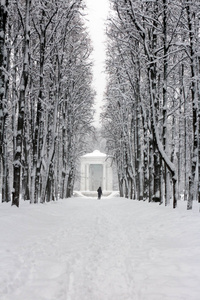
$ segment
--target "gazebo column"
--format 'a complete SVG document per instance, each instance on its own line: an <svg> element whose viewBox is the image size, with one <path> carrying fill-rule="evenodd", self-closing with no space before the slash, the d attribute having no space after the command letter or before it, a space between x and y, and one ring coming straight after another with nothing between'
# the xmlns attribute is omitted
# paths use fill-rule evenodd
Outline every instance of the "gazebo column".
<svg viewBox="0 0 200 300"><path fill-rule="evenodd" d="M113 173L112 169L108 164L107 171L107 180L108 178L107 183L107 189L108 191L112 191L113 187Z"/></svg>
<svg viewBox="0 0 200 300"><path fill-rule="evenodd" d="M86 191L89 191L89 164L86 164Z"/></svg>
<svg viewBox="0 0 200 300"><path fill-rule="evenodd" d="M81 164L81 183L80 187L81 185L81 190L85 190L86 181L85 174L85 164Z"/></svg>
<svg viewBox="0 0 200 300"><path fill-rule="evenodd" d="M106 179L107 181L106 174L106 165L107 164L103 163L103 185L102 189L106 190Z"/></svg>

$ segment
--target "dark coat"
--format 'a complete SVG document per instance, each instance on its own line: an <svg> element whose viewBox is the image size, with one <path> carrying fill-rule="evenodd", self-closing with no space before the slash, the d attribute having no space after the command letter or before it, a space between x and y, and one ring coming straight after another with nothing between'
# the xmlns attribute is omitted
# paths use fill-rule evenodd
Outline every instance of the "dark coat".
<svg viewBox="0 0 200 300"><path fill-rule="evenodd" d="M98 198L101 198L102 192L102 190L100 186L97 191L98 193Z"/></svg>

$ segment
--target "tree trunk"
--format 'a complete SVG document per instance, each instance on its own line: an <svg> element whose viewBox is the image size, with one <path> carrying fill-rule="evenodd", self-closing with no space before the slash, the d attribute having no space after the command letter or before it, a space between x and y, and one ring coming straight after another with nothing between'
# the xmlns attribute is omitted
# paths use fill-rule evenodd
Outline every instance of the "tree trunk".
<svg viewBox="0 0 200 300"><path fill-rule="evenodd" d="M197 91L199 87L196 84L195 74L197 77L196 71L195 50L195 42L193 20L191 19L195 18L195 15L191 13L191 6L190 8L191 2L188 0L186 0L186 6L187 18L189 33L189 40L190 46L189 44L190 58L190 65L192 82L190 83L192 84L191 89L192 109L193 119L193 148L192 159L191 172L189 176L189 195L187 208L188 210L192 209L192 206L194 198L195 197L199 198L198 195L198 190L195 190L195 188L196 184L195 184L197 168L198 158L198 106Z"/></svg>
<svg viewBox="0 0 200 300"><path fill-rule="evenodd" d="M11 201L10 189L10 185L9 178L10 180L9 173L8 156L7 145L7 141L8 140L4 139L3 148L2 161L3 169L3 173L2 190L2 202L7 202Z"/></svg>
<svg viewBox="0 0 200 300"><path fill-rule="evenodd" d="M23 67L20 85L20 89L18 107L18 113L17 128L16 145L16 149L14 149L13 175L13 194L12 205L16 205L18 208L19 204L20 195L21 175L22 153L23 140L24 124L24 116L25 102L26 90L28 85L29 69L29 49L30 29L29 25L30 19L30 14L31 0L26 0L26 14L25 18L24 37L24 48L23 63Z"/></svg>
<svg viewBox="0 0 200 300"><path fill-rule="evenodd" d="M6 31L7 21L8 13L7 15L8 4L8 0L4 1L1 1L0 8L0 161L2 161L2 167L3 165L2 172L2 202L6 202L10 201L9 173L8 161L7 142L7 137L6 122L8 114L7 108L8 94L8 79L6 74L4 70L8 70L8 64L9 58L7 49L6 44Z"/></svg>
<svg viewBox="0 0 200 300"><path fill-rule="evenodd" d="M0 8L0 158L2 155L2 149L4 134L3 135L4 131L5 122L4 124L5 113L4 109L5 101L4 97L5 95L5 88L7 80L5 74L4 69L6 69L6 45L5 38L6 34L7 14L8 0L4 1L1 1Z"/></svg>

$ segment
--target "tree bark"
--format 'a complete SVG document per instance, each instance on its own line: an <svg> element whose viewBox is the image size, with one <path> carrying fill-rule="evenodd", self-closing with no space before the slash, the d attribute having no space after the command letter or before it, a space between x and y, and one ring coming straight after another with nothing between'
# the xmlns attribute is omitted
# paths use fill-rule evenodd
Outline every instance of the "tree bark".
<svg viewBox="0 0 200 300"><path fill-rule="evenodd" d="M23 67L20 85L20 89L18 105L18 115L17 126L16 147L14 150L13 174L13 190L12 205L19 206L20 195L21 177L22 155L23 140L24 126L24 115L25 103L26 91L28 86L29 70L29 66L30 62L29 59L30 43L29 45L30 39L30 16L31 0L26 0L26 9L24 33L24 48L23 63Z"/></svg>

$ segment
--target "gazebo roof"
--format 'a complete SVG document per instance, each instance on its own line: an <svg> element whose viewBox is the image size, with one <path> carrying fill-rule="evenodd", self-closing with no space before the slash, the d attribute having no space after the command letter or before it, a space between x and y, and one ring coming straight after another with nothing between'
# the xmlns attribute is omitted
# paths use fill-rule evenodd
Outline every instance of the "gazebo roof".
<svg viewBox="0 0 200 300"><path fill-rule="evenodd" d="M88 157L86 158L92 157L90 158L95 157L106 157L107 155L106 154L99 151L99 150L95 150L91 153L88 153L82 156L83 157Z"/></svg>

